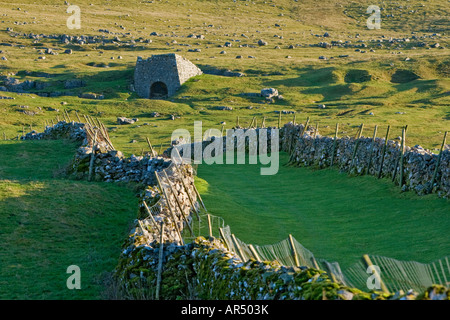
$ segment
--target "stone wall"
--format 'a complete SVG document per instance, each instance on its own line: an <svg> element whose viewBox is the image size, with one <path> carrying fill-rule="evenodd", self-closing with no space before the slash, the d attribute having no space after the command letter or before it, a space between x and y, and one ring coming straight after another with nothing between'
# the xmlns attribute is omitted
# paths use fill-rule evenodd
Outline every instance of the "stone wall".
<svg viewBox="0 0 450 320"><path fill-rule="evenodd" d="M438 155L417 145L413 147L405 146L403 175L404 179L401 187L403 191L412 190L421 195L433 192L442 197L450 198L450 149L448 144L444 149L435 181L431 187L431 181L436 167ZM280 131L280 150L288 152L293 154L292 159L294 165L301 166L313 166L319 168L330 167L334 142L334 138L323 136L314 133L314 128L310 127L300 138L304 126L287 123ZM355 175L368 174L378 176L385 142L385 138L376 138L374 144L372 138L363 137L359 140L357 150L354 159L353 156L357 139L347 136L337 138L333 164L342 171ZM401 139L388 140L381 176L392 179L396 167L397 169L396 182L399 186L399 161L401 150ZM369 158L371 158L369 167Z"/></svg>
<svg viewBox="0 0 450 320"><path fill-rule="evenodd" d="M160 231L158 227L162 221L164 226L162 231L163 241L162 279L159 296L164 299L249 299L314 300L331 299L335 300L426 299L450 299L450 290L441 286L432 286L419 296L415 292L385 294L375 291L368 293L332 282L324 271L306 267L286 267L274 262L241 261L237 255L227 249L221 240L213 238L207 239L199 237L186 245L179 237L175 226L182 230L186 227L182 217L183 213L192 220L193 210L199 208L193 186L193 168L189 165L182 165L177 169L171 160L160 157L134 157L126 158L118 151L109 149L105 142L100 141L100 146L93 148L92 142L83 130L88 130L83 123L67 123L62 121L52 127L47 127L44 133L33 132L26 135L22 139L47 139L70 138L80 142L80 146L69 169L70 173L78 178L85 178L89 169L88 164L94 150L95 180L112 182L133 182L139 187L141 198L138 217L134 222L129 235L124 242L115 275L119 290L126 298L137 299L151 299L155 298L160 250ZM163 177L167 173L168 180L161 182L166 191L169 179L174 191L165 198L156 186L156 176ZM289 144L288 125L283 128L284 135L280 144L283 149ZM176 208L174 192L181 203L182 212L178 211L174 216L171 208ZM302 155L301 141L295 149ZM189 196L195 200L194 208L190 205ZM344 153L346 144L344 139L342 148ZM146 208L150 208L151 216ZM343 163L346 158L342 155Z"/></svg>

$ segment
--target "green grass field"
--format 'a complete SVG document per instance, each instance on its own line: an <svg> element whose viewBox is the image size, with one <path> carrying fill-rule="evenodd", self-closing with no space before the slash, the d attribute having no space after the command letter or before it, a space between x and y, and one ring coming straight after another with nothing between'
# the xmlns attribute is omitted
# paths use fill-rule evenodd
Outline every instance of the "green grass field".
<svg viewBox="0 0 450 320"><path fill-rule="evenodd" d="M448 200L438 198L436 195L418 196L412 192L400 193L399 188L387 179L379 180L372 176L350 177L334 169L314 170L308 168L286 167L282 165L288 162L289 156L280 152L280 170L275 176L260 176L260 165L231 165L227 164L199 165L196 184L210 214L222 217L237 237L245 242L260 245L272 244L284 239L291 234L318 258L339 262L342 267L347 267L358 261L363 254L381 255L402 260L411 260L427 263L449 254L450 246L447 233L450 227Z"/></svg>
<svg viewBox="0 0 450 320"><path fill-rule="evenodd" d="M1 227L0 236L0 299L98 299L106 297L111 273L117 264L120 253L121 244L126 237L130 225L137 213L137 199L131 190L112 184L68 180L60 177L62 169L74 155L75 146L64 141L44 141L28 142L0 142L0 223ZM67 290L66 281L69 276L66 272L69 265L79 265L81 272L81 290Z"/></svg>

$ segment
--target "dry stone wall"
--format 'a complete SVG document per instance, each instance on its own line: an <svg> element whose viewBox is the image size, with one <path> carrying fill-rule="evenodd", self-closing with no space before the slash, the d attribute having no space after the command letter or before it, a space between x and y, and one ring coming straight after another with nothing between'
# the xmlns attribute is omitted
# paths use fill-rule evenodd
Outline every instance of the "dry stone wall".
<svg viewBox="0 0 450 320"><path fill-rule="evenodd" d="M99 146L94 148L92 140L85 131L89 129L82 123L61 121L52 127L47 127L44 133L33 132L23 136L24 140L69 138L80 142L80 146L68 171L78 178L84 178L89 171L88 160L94 155L95 176L97 180L112 182L135 182L139 186L141 202L138 217L135 221L129 235L124 241L123 248L115 274L120 290L127 298L140 299L150 299L155 298L160 251L160 243L161 230L157 228L163 223L162 233L164 248L162 254L162 280L160 288L160 297L164 299L283 299L313 300L330 299L338 300L423 299L450 299L450 290L441 286L432 286L419 296L413 292L400 292L389 294L373 291L368 293L332 282L324 271L306 267L284 267L275 262L241 261L237 255L227 249L222 241L214 238L197 237L194 241L186 244L180 238L175 226L180 230L186 227L183 221L183 213L192 220L192 212L199 207L193 186L194 172L190 165L175 166L171 160L160 157L134 157L126 158L118 151L112 150L106 142L99 140ZM162 172L168 179L161 181L162 190L166 190L171 184L173 192L165 198L156 187L156 175L163 177ZM284 137L279 145L284 148L290 144L287 126L283 129ZM181 209L175 216L171 208L176 208L175 196L181 203ZM302 156L301 143L294 149ZM342 152L346 151L346 140L342 144ZM327 149L329 141L324 138L328 142L324 144L323 151ZM192 208L189 196L196 202ZM342 164L346 158L342 154ZM311 157L311 163L317 157ZM322 156L317 156L319 163ZM299 129L292 125L292 129Z"/></svg>
<svg viewBox="0 0 450 320"><path fill-rule="evenodd" d="M292 122L284 125L280 133L280 149L290 153L294 164L300 166L311 166L322 168L330 166L333 157L333 165L337 166L341 171L356 175L370 174L378 176L383 156L383 151L385 142L385 138L376 138L374 142L372 138L362 137L358 139L346 136L337 139L334 156L332 156L334 142L334 138L323 136L314 132L314 128L309 127L301 137L304 125L294 125ZM404 180L401 187L403 191L412 190L421 195L433 192L442 197L450 198L450 146L446 145L443 152L435 181L431 184L438 160L438 155L417 145L413 147L405 146L403 174ZM382 177L392 178L396 169L396 183L399 184L399 162L401 151L401 139L388 140L381 173ZM354 153L357 144L356 154Z"/></svg>

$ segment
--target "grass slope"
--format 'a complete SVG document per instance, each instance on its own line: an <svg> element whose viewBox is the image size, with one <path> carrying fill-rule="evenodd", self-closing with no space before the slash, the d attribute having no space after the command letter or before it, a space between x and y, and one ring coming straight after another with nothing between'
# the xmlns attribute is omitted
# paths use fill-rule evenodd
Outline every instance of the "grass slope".
<svg viewBox="0 0 450 320"><path fill-rule="evenodd" d="M199 165L197 185L207 208L211 214L222 217L236 236L245 242L261 245L272 244L286 238L290 232L297 240L314 253L316 257L339 262L343 268L355 263L365 253L381 255L403 260L413 260L421 262L430 262L448 254L450 247L447 235L450 225L448 217L448 200L440 199L433 195L419 197L412 192L400 193L398 188L387 180L378 180L372 176L351 177L332 169L314 171L308 168L297 168L280 166L279 172L272 176L260 176L260 165L215 165ZM280 153L280 165L288 162L288 155Z"/></svg>
<svg viewBox="0 0 450 320"><path fill-rule="evenodd" d="M16 100L0 100L0 136L4 132L8 140L21 134L23 126L27 132L30 124L40 132L46 122L67 110L75 120L74 110L101 119L111 130L113 144L127 155L138 154L147 147L145 137L149 136L154 145L167 147L172 131L177 128L192 129L194 120L202 120L206 126L220 129L222 120L229 129L240 115L243 124L248 124L255 115L260 123L266 117L266 124L277 124L276 110L293 110L297 112L297 121L304 121L309 115L313 124L319 121L322 134L331 134L336 122L340 123L341 135L356 133L356 127L365 122L366 128L391 125L394 134L401 134L401 126L408 125L408 141L410 145L420 144L428 148L437 148L442 140L443 132L449 129L450 81L448 49L421 47L414 41L389 44L388 39L419 37L429 45L439 41L441 47L448 47L448 6L444 0L422 2L414 0L406 4L401 1L342 1L338 4L332 1L296 1L211 1L189 0L181 3L174 1L128 1L126 7L119 1L100 2L81 0L77 3L81 10L81 29L66 28L67 6L48 1L23 0L19 2L0 2L3 15L0 25L0 42L14 45L0 47L7 60L0 60L0 73L5 76L13 76L21 81L30 80L54 83L41 91L51 92L64 91L63 81L75 78L84 79L86 87L73 89L73 93L92 92L105 95L105 100L80 99L76 96L40 97L35 94L4 93ZM168 101L140 99L130 90L136 58L175 51L204 69L208 66L244 72L247 76L240 78L203 75L186 83L173 98ZM14 32L102 36L110 40L119 37L121 44L64 44L54 39L19 37L11 37ZM267 105L262 99L240 95L249 92L258 92L265 87L276 87L285 99ZM365 25L367 6L377 4L382 8L382 29L370 31ZM326 49L314 46L323 41L349 41L357 46L366 44L365 53L356 52L354 47ZM396 83L398 69L412 72L420 78L404 83ZM141 120L135 125L117 127L116 119L120 115ZM233 106L233 111L216 111L215 106ZM58 55L44 54L45 48L52 48ZM261 47L256 44L260 38L270 43ZM34 115L23 114L25 104ZM152 112L160 112L161 118L149 117ZM197 39L189 34L202 34L206 39ZM169 120L171 114L180 115L181 119ZM62 53L69 48L74 52L70 55ZM325 104L327 109L318 109L317 104ZM226 41L232 43L232 47L222 47ZM320 55L327 56L329 60L318 60ZM50 111L47 107L58 108L60 112ZM443 33L439 39L432 34ZM321 37L328 31L331 37ZM7 32L6 27L13 28L13 32ZM293 118L282 117L283 122ZM191 53L189 49L202 49ZM108 29L111 34L99 31ZM50 77L41 77L44 72Z"/></svg>
<svg viewBox="0 0 450 320"><path fill-rule="evenodd" d="M99 299L104 297L109 274L115 268L120 252L120 245L127 233L130 221L136 216L137 199L130 190L113 184L66 180L58 177L61 170L72 157L75 151L75 146L63 141L0 142L0 226L0 242L2 246L0 253L0 299ZM81 290L69 290L66 286L66 280L70 275L66 271L69 265L78 265L81 270Z"/></svg>

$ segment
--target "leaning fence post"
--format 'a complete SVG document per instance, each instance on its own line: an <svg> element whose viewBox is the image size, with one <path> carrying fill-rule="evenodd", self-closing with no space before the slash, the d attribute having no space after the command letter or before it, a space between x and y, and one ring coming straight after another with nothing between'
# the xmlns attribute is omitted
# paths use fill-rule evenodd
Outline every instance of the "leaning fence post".
<svg viewBox="0 0 450 320"><path fill-rule="evenodd" d="M303 139L303 136L307 129L310 121L310 117L307 117L306 123L305 124L301 131L299 139ZM294 145L289 147L293 149L288 151L290 154L290 162L291 164L294 160L294 154L295 142Z"/></svg>
<svg viewBox="0 0 450 320"><path fill-rule="evenodd" d="M388 125L386 134L385 139L384 145L382 153L381 161L378 174L378 178L381 178L384 161L386 151L388 142L388 138L390 129L390 125Z"/></svg>
<svg viewBox="0 0 450 320"><path fill-rule="evenodd" d="M196 215L199 221L200 220L199 213L198 215L198 211L196 208L191 196L187 187L184 181L184 179L182 175L181 170L175 165L177 171L180 176L181 181L184 189L187 195L192 208L196 214Z"/></svg>
<svg viewBox="0 0 450 320"><path fill-rule="evenodd" d="M402 131L402 146L400 164L400 180L399 184L401 188L403 184L404 168L404 158L406 142L405 143L406 135L406 126Z"/></svg>
<svg viewBox="0 0 450 320"><path fill-rule="evenodd" d="M168 184L175 199L177 204L180 211L180 213L189 230L191 235L193 236L194 234L192 229L185 215L177 194L174 188L173 187L171 182L165 170L164 173Z"/></svg>
<svg viewBox="0 0 450 320"><path fill-rule="evenodd" d="M401 136L402 142L401 140L400 154L397 158L395 163L392 180L394 183L399 167L398 169L400 162L401 158L403 160L404 147L405 145L404 143L406 131L407 126L406 125L403 129L402 127L402 138ZM400 180L400 187L402 182Z"/></svg>
<svg viewBox="0 0 450 320"><path fill-rule="evenodd" d="M320 268L315 258L313 257L315 256L311 257L311 261L315 269L320 270Z"/></svg>
<svg viewBox="0 0 450 320"><path fill-rule="evenodd" d="M93 169L95 157L96 145L97 133L97 129L94 134L94 137L92 147L92 151L90 161L89 170L88 181L91 181L92 179Z"/></svg>
<svg viewBox="0 0 450 320"><path fill-rule="evenodd" d="M364 124L362 123L360 127L356 137L355 138L355 144L352 156L352 160L349 169L349 173L351 173L351 169L352 169L356 160L356 156L362 134L363 128L364 128Z"/></svg>
<svg viewBox="0 0 450 320"><path fill-rule="evenodd" d="M431 182L429 190L430 193L432 191L434 182L436 179L439 166L441 161L442 155L443 150L446 143L447 131L444 134L443 142L442 142L436 165L433 176Z"/></svg>
<svg viewBox="0 0 450 320"><path fill-rule="evenodd" d="M206 213L207 211L206 206L205 206L201 197L195 185L195 183L192 184L195 192L198 199L205 211Z"/></svg>
<svg viewBox="0 0 450 320"><path fill-rule="evenodd" d="M231 234L231 236L234 246L237 250L238 251L237 253L241 259L243 261L241 262L245 262L245 257L239 244L236 239L234 234Z"/></svg>
<svg viewBox="0 0 450 320"><path fill-rule="evenodd" d="M373 275L376 277L380 284L381 288L381 290L385 293L390 293L383 281L382 282L381 276L380 276L375 268L372 268ZM363 256L363 260L365 263L367 268L374 266L371 260L367 254L364 254Z"/></svg>
<svg viewBox="0 0 450 320"><path fill-rule="evenodd" d="M210 214L207 214L208 225L209 233L209 237L212 238L213 236L212 231L212 227Z"/></svg>
<svg viewBox="0 0 450 320"><path fill-rule="evenodd" d="M151 211L145 201L143 201L144 206L146 210L157 230L161 233L162 231L159 227L151 212Z"/></svg>
<svg viewBox="0 0 450 320"><path fill-rule="evenodd" d="M67 118L69 121L67 122L71 122L71 120L68 112L65 108L64 110L65 114L66 112Z"/></svg>
<svg viewBox="0 0 450 320"><path fill-rule="evenodd" d="M231 248L226 239L223 232L223 229L219 227L219 232L220 236L222 239L224 243L226 248L230 251L231 251Z"/></svg>
<svg viewBox="0 0 450 320"><path fill-rule="evenodd" d="M155 157L155 152L148 137L146 137L146 140L148 145L150 149L150 151L153 157Z"/></svg>
<svg viewBox="0 0 450 320"><path fill-rule="evenodd" d="M369 154L369 158L367 167L366 174L369 174L369 172L372 160L374 145L375 145L375 141L377 133L377 129L378 127L379 126L375 125L374 132L372 140L372 142Z"/></svg>
<svg viewBox="0 0 450 320"><path fill-rule="evenodd" d="M164 247L163 240L163 232L161 232L160 237L160 245L159 252L158 269L157 279L156 294L156 300L159 300L159 295L161 283L162 270L163 258L163 251ZM162 220L160 224L161 230L163 230L164 223Z"/></svg>
<svg viewBox="0 0 450 320"><path fill-rule="evenodd" d="M156 180L157 178L158 185L166 200L168 208L176 230L182 244L183 245L184 245L184 241L180 232L176 218L172 210L169 199L166 192L164 188L162 188L162 185L157 172L155 172Z"/></svg>
<svg viewBox="0 0 450 320"><path fill-rule="evenodd" d="M258 262L261 262L261 259L255 249L252 244L250 244L248 245L250 250L255 258Z"/></svg>
<svg viewBox="0 0 450 320"><path fill-rule="evenodd" d="M291 234L289 234L289 242L292 252L292 253L296 267L300 267L300 265L299 261L293 240L293 238Z"/></svg>
<svg viewBox="0 0 450 320"><path fill-rule="evenodd" d="M333 166L334 162L334 157L337 144L337 137L339 125L340 124L336 123L335 135L334 136L332 152L331 157L330 167Z"/></svg>

